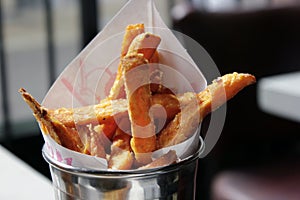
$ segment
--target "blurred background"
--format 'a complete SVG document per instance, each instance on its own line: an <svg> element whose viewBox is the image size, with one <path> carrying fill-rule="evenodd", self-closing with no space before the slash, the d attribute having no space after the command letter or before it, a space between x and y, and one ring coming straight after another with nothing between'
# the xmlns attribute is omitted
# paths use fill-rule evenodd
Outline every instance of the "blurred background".
<svg viewBox="0 0 300 200"><path fill-rule="evenodd" d="M227 104L227 115L222 135L211 153L199 161L197 199L241 199L234 196L249 192L252 185L260 185L250 190L257 195L264 195L263 191L281 192L279 188L286 188L283 192L293 196L300 179L300 115L294 117L264 108L274 101L276 106L283 109L293 104L284 98L278 105L279 97L269 98L266 84L274 82L273 77L279 77L275 82L280 82L285 75L297 74L300 70L300 1L294 0L170 0L161 1L156 0L156 4L161 15L168 26L189 36L202 45L213 59L222 74L235 71L253 73L257 78L257 84L245 89ZM17 92L20 87L26 88L40 103L53 82L65 67L117 12L128 1L120 0L0 0L0 60L1 64L0 133L0 143L45 176L50 178L48 166L41 156L43 140L36 122L31 113ZM298 103L291 112L300 112L300 75L295 81L280 88L279 92L290 90L293 100L298 97ZM202 131L203 137L210 118L204 121ZM259 177L266 171L268 175L264 180L255 180ZM274 185L274 180L279 180L280 185ZM246 186L241 188L241 182ZM263 79L265 84L261 85Z"/></svg>

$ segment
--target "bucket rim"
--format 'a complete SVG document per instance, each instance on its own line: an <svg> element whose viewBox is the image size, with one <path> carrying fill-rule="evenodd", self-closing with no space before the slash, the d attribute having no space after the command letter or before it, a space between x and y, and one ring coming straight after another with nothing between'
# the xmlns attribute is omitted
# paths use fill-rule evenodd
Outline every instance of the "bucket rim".
<svg viewBox="0 0 300 200"><path fill-rule="evenodd" d="M42 155L45 161L51 166L61 171L62 171L73 174L80 174L83 176L100 176L112 178L112 177L117 176L115 177L126 176L135 177L149 175L166 173L168 172L175 171L196 160L200 158L200 155L204 152L205 146L205 144L201 136L199 136L199 147L192 155L188 156L185 158L180 160L180 161L170 165L158 167L147 169L141 169L119 170L97 169L92 169L77 167L65 164L56 160L47 153L45 149L45 143L43 146L42 151Z"/></svg>

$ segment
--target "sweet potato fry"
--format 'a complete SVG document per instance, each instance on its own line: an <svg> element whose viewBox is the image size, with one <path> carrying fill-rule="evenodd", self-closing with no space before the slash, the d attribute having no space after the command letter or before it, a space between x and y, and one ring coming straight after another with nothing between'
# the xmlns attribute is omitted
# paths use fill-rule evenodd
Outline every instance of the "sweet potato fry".
<svg viewBox="0 0 300 200"><path fill-rule="evenodd" d="M58 120L68 128L74 128L78 126L90 124L95 125L101 124L105 124L105 127L103 127L103 131L106 136L110 139L112 139L115 130L117 126L115 120L117 114L119 118L122 114L127 116L127 102L124 98L119 100L107 100L95 105L77 108L72 109L68 108L61 108L53 110L48 110L50 116L52 116Z"/></svg>
<svg viewBox="0 0 300 200"><path fill-rule="evenodd" d="M175 151L173 150L171 150L167 153L156 159L150 163L141 167L137 168L140 169L148 169L170 165L177 162L178 158Z"/></svg>
<svg viewBox="0 0 300 200"><path fill-rule="evenodd" d="M131 24L127 26L125 32L122 43L121 52L121 58L125 56L127 53L130 45L136 36L142 33L144 33L144 24Z"/></svg>
<svg viewBox="0 0 300 200"><path fill-rule="evenodd" d="M69 128L74 128L78 126L90 124L94 125L101 124L105 124L105 127L103 127L104 134L111 140L117 125L118 119L123 117L128 118L127 108L127 100L123 99L119 99L117 100L111 100L103 101L96 105L89 106L71 109L72 108L67 108L49 109L48 112L50 116L52 116L58 120L64 125ZM166 112L167 116L167 121L173 119L176 114L180 111L180 103L175 95L167 94L158 94L151 96L151 105L153 109L153 115L156 120L162 117L159 110L153 105L159 105L163 106ZM179 100L183 101L188 98L188 94L184 94ZM186 98L182 97L187 96Z"/></svg>
<svg viewBox="0 0 300 200"><path fill-rule="evenodd" d="M123 58L127 53L130 45L136 36L142 33L144 33L144 24L132 24L127 26L125 32L122 43L121 52L121 58ZM115 80L109 94L108 99L116 99L119 97L121 89L123 85L122 72L122 66L120 61L118 68Z"/></svg>
<svg viewBox="0 0 300 200"><path fill-rule="evenodd" d="M128 110L127 103L128 103L126 99L120 99L116 100L112 100L102 101L99 104L95 105L77 108L68 108L48 109L49 115L54 117L67 127L69 128L73 128L77 125L94 124L92 125L103 124L114 124L110 121L113 121L117 118L124 117L128 117L127 108ZM185 93L185 94L177 96L170 94L156 94L151 97L151 106L158 104L164 107L167 115L167 120L172 119L180 110L180 105L184 105L188 104L190 93ZM154 118L158 118L161 117L159 112L156 112L154 108L153 113ZM111 134L106 134L111 140L112 138ZM75 121L77 122L75 126ZM76 120L74 118L75 115Z"/></svg>
<svg viewBox="0 0 300 200"><path fill-rule="evenodd" d="M161 40L159 36L146 32L148 33L143 33L136 36L129 47L128 51L126 55L135 54L143 54L144 58L149 62L149 60L153 59L152 61L156 61L154 59L157 59L155 53L158 46L159 45ZM152 56L155 55L155 57Z"/></svg>
<svg viewBox="0 0 300 200"><path fill-rule="evenodd" d="M47 109L43 107L28 93L27 93L25 89L21 88L19 91L23 97L23 98L32 110L36 119L39 123L42 129L45 133L50 135L58 144L60 144L65 147L72 150L83 153L88 153L85 148L76 130L71 128L68 128L58 120L53 117L54 116L49 115Z"/></svg>
<svg viewBox="0 0 300 200"><path fill-rule="evenodd" d="M150 85L151 92L155 93L157 91L160 89L160 84L159 84L162 78L162 73L158 68L159 58L159 54L157 50L156 50L161 40L160 37L157 36L150 33L144 33L137 36L129 47L128 54L143 54L145 59L147 59L150 64L149 63Z"/></svg>
<svg viewBox="0 0 300 200"><path fill-rule="evenodd" d="M151 58L149 59L149 63L159 63L160 57L159 52L156 50L153 54Z"/></svg>
<svg viewBox="0 0 300 200"><path fill-rule="evenodd" d="M151 95L149 81L149 68L145 65L147 65L147 61L142 54L134 54L125 56L122 60L122 64L124 68L123 74L127 98L128 100L128 113L131 124L132 137L131 142L131 146L135 155L136 160L140 163L145 164L151 162L151 154L156 148L156 139L154 122L153 117L149 112L151 105ZM132 73L133 69L135 71Z"/></svg>
<svg viewBox="0 0 300 200"><path fill-rule="evenodd" d="M94 126L91 124L87 125L87 127L89 130L82 133L77 129L79 133L80 135L81 133L81 139L85 134L88 139L88 142L85 146L89 147L88 150L90 153L90 155L95 156L106 159L106 152L108 152L109 151L105 149L110 149L111 142L105 137L104 130L105 125L98 125Z"/></svg>
<svg viewBox="0 0 300 200"><path fill-rule="evenodd" d="M146 59L150 60L155 53L156 49L160 42L160 38L157 36L150 33L142 33L144 32L144 28L139 25L135 25L139 28L130 29L133 27L129 27L126 32L124 38L123 43L126 43L123 45L121 59L126 55L129 54L135 54L139 53L143 54ZM115 80L108 97L110 99L115 99L119 98L120 93L124 84L124 79L123 81L122 75L123 67L121 62L120 62ZM127 47L128 43L130 45ZM157 58L152 58L155 59Z"/></svg>
<svg viewBox="0 0 300 200"><path fill-rule="evenodd" d="M109 169L126 170L131 169L134 159L134 157L130 146L130 142L131 136L124 132L120 129L118 128L114 136L112 145L111 146L111 153L110 157L108 161L108 167Z"/></svg>
<svg viewBox="0 0 300 200"><path fill-rule="evenodd" d="M190 113L189 117L187 118L182 117L183 110L177 114L173 121L169 123L167 127L159 134L158 139L158 148L161 148L177 144L183 141L192 135L200 122L211 112L215 110L237 94L240 91L245 87L256 82L255 77L249 74L235 73L231 73L223 76L215 80L202 92L197 95L199 105L198 109L191 109L189 106L185 107L186 111ZM195 118L199 121L194 121Z"/></svg>

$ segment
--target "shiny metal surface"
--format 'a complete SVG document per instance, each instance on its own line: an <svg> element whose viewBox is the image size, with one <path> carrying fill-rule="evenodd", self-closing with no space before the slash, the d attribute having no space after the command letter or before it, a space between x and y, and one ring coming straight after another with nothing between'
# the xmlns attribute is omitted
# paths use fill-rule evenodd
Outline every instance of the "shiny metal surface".
<svg viewBox="0 0 300 200"><path fill-rule="evenodd" d="M144 170L113 171L95 170L89 170L77 168L62 164L54 160L43 150L43 155L45 159L49 164L55 193L55 198L58 200L77 200L100 199L110 200L115 199L143 200L150 199L180 199L189 200L194 198L196 183L195 178L196 176L198 160L199 156L203 150L203 145L200 145L199 149L193 155L178 163L166 167Z"/></svg>

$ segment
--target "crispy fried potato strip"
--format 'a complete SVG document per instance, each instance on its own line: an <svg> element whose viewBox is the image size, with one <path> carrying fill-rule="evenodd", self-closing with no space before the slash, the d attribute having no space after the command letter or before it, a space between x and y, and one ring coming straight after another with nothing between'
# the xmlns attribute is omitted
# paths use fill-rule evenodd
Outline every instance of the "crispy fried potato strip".
<svg viewBox="0 0 300 200"><path fill-rule="evenodd" d="M48 110L49 115L54 117L67 127L70 128L74 128L78 126L90 124L95 125L100 125L104 124L103 131L106 136L110 139L112 138L117 126L115 119L116 115L121 118L122 115L127 116L127 100L123 99L117 100L111 100L101 101L101 103L95 105L77 108L72 109L70 108L61 108L52 110Z"/></svg>
<svg viewBox="0 0 300 200"><path fill-rule="evenodd" d="M134 159L134 157L130 146L130 142L131 136L120 129L118 128L114 136L112 145L111 146L111 153L110 157L108 161L108 168L111 169L123 170L127 170L131 169Z"/></svg>
<svg viewBox="0 0 300 200"><path fill-rule="evenodd" d="M36 119L39 123L44 133L48 134L59 144L67 148L78 152L85 153L89 154L89 152L85 151L85 148L79 137L77 132L75 129L66 127L65 125L58 120L52 116L48 114L48 110L40 105L29 93L27 93L25 89L21 88L19 91L25 101L29 106L31 108Z"/></svg>
<svg viewBox="0 0 300 200"><path fill-rule="evenodd" d="M122 43L121 52L121 58L122 58L127 54L129 47L136 36L142 33L144 33L144 24L131 24L126 27L126 28ZM115 80L109 94L108 99L117 99L119 96L123 85L122 72L122 66L120 61L118 68Z"/></svg>
<svg viewBox="0 0 300 200"><path fill-rule="evenodd" d="M150 33L144 33L137 36L132 43L128 51L128 55L131 54L143 54L145 59L147 59L149 63L150 84L150 88L152 93L155 93L160 90L161 83L162 77L162 73L160 69L159 71L159 64L158 66L159 60L159 54L157 50L156 50L161 40L160 37L157 36Z"/></svg>
<svg viewBox="0 0 300 200"><path fill-rule="evenodd" d="M126 55L135 54L143 54L144 58L147 59L148 63L151 58L153 63L159 56L155 53L157 52L156 50L161 40L159 36L146 32L147 33L143 33L136 36L129 47L128 51Z"/></svg>
<svg viewBox="0 0 300 200"><path fill-rule="evenodd" d="M76 115L76 124L79 125L94 124L92 125L103 124L115 124L111 121L114 121L118 118L124 117L128 117L128 112L127 114L128 107L126 99L117 99L119 100L103 101L96 105L77 108L68 108L48 109L49 115L57 119L68 128L75 128L75 122L74 115ZM184 105L188 104L190 95L191 94L188 93L178 96L171 94L156 94L151 97L151 106L155 105L159 105L163 106L166 112L168 120L172 119L180 110L180 105ZM154 109L153 114L154 118L160 118L161 114ZM109 134L115 130L110 130L112 131L105 132L108 138L112 139L113 134Z"/></svg>
<svg viewBox="0 0 300 200"><path fill-rule="evenodd" d="M125 31L122 43L121 52L121 58L125 56L127 54L129 47L136 36L140 34L145 32L144 28L144 24L139 24L140 23L136 24L131 24L127 26Z"/></svg>
<svg viewBox="0 0 300 200"><path fill-rule="evenodd" d="M144 25L142 24L136 24L134 25L129 25L126 29L126 30L123 41L121 53L121 59L126 55L128 54L139 53L143 54L146 59L149 60L153 57L153 61L156 61L158 58L158 54L155 54L156 50L157 47L160 42L160 38L150 33L144 33ZM117 74L113 85L111 89L109 94L108 99L116 99L120 98L120 96L124 82L122 75L123 67L121 62L120 61L118 68Z"/></svg>
<svg viewBox="0 0 300 200"><path fill-rule="evenodd" d="M154 168L161 167L165 166L170 165L177 162L178 158L176 154L176 151L172 150L171 150L167 153L156 159L150 163L141 167L137 168L140 169L149 169Z"/></svg>
<svg viewBox="0 0 300 200"><path fill-rule="evenodd" d="M124 68L123 75L124 77L126 93L128 101L128 110L129 118L131 122L131 129L132 133L131 146L135 155L137 162L145 164L151 162L151 154L156 148L156 142L155 127L153 117L149 112L151 105L151 94L149 82L149 67L147 67L147 61L142 54L134 54L125 56L122 60L122 64Z"/></svg>
<svg viewBox="0 0 300 200"><path fill-rule="evenodd" d="M77 131L82 143L84 144L85 150L87 153L88 151L90 155L102 158L106 158L106 149L109 145L110 147L110 142L104 135L102 129L103 125L97 125L95 126L91 124L86 125L82 126L77 126L76 129L72 129Z"/></svg>
<svg viewBox="0 0 300 200"><path fill-rule="evenodd" d="M167 127L159 134L158 139L158 148L161 148L174 145L179 143L190 137L194 132L197 128L198 124L211 112L217 109L227 101L232 98L240 91L247 86L252 84L256 82L255 77L249 74L238 73L234 73L225 75L213 81L204 91L200 92L197 96L199 104L198 109L190 109L188 105L185 109L189 109L186 111L190 113L189 118L183 118L182 115L183 111L177 114L173 121L169 123ZM198 118L198 121L193 120Z"/></svg>

